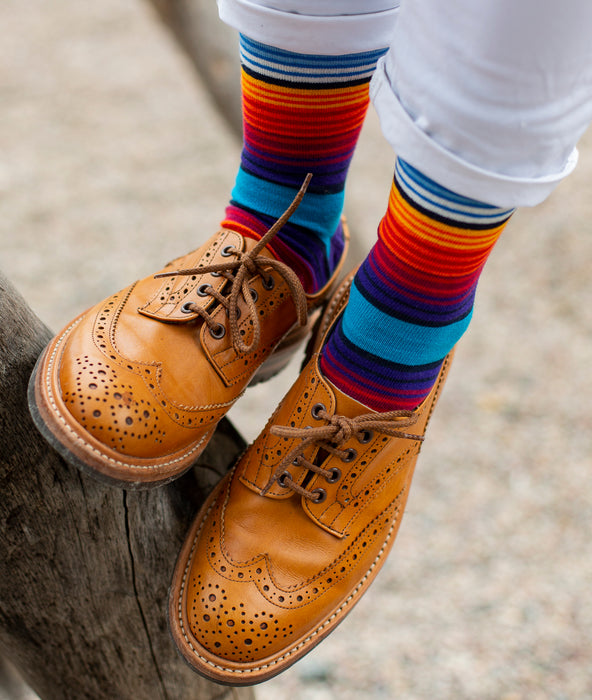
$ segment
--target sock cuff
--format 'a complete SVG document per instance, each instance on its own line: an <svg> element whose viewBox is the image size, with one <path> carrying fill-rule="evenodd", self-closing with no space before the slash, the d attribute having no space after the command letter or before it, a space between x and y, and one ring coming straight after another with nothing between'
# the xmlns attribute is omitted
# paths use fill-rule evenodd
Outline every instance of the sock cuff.
<svg viewBox="0 0 592 700"><path fill-rule="evenodd" d="M267 45L241 34L239 40L241 64L246 70L276 81L286 81L292 85L300 83L320 87L326 87L357 82L369 82L375 70L379 58L385 54L386 49L378 49L370 51L332 56L317 54L302 54Z"/></svg>
<svg viewBox="0 0 592 700"><path fill-rule="evenodd" d="M444 187L425 175L401 158L396 158L394 182L397 188L406 199L435 218L453 223L478 228L493 228L502 224L513 214L514 208L501 208L460 195Z"/></svg>

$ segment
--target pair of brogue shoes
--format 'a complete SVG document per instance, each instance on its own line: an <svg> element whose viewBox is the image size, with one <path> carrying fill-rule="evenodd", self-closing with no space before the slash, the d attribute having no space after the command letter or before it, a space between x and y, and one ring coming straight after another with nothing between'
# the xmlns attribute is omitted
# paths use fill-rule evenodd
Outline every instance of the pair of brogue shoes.
<svg viewBox="0 0 592 700"><path fill-rule="evenodd" d="M448 359L430 396L413 412L375 413L342 393L319 373L318 350L347 302L351 276L335 289L343 258L328 284L314 295L306 295L293 271L274 257L267 246L279 225L258 243L227 230L220 231L196 251L169 264L157 275L137 282L82 314L52 340L39 360L31 381L30 402L34 420L48 441L70 462L109 482L128 488L164 484L191 468L213 434L217 424L250 383L268 378L282 367L316 320L316 327L304 369L259 436L212 492L196 517L178 557L171 588L169 616L173 638L184 657L200 673L216 681L236 685L254 684L274 676L304 655L336 627L364 593L385 561L399 526L424 431L448 369Z"/></svg>

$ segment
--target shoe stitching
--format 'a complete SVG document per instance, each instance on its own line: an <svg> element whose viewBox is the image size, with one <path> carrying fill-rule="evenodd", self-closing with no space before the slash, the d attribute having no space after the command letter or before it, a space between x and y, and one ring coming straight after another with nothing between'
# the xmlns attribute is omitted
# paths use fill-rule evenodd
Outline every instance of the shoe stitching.
<svg viewBox="0 0 592 700"><path fill-rule="evenodd" d="M370 521L366 525L354 538L338 557L315 575L310 577L301 583L293 586L283 587L279 585L268 566L267 567L269 579L278 590L289 595L300 591L311 585L316 584L342 562L348 559L349 552L356 547L357 541L371 538L364 534L375 525L376 521L382 519L389 510L393 509L395 520L399 509L397 504L402 498L407 488L406 484L384 509ZM247 568L262 560L268 561L267 556L263 554L257 555L249 560L241 567L233 562L227 555L223 553L227 564L235 568ZM220 515L221 522L220 526L222 531L221 540L224 541L224 515L229 497L229 489L228 491ZM269 602L278 607L289 607L279 605L263 592L260 591L262 596ZM221 576L230 581L236 581L228 576ZM252 582L259 588L258 582L253 578ZM288 606L291 607L305 607L304 606Z"/></svg>
<svg viewBox="0 0 592 700"><path fill-rule="evenodd" d="M352 500L360 499L360 507L352 509L353 511L349 520L338 529L322 521L321 518L328 507L319 515L315 515L310 509L310 505L308 500L305 505L305 509L313 519L325 527L329 528L338 535L343 535L350 528L352 524L364 511L370 501L362 503L366 497L361 495L363 488L371 489L373 501L391 485L393 479L404 470L410 467L409 461L416 457L418 453L410 454L413 448L410 448L396 460L388 464L374 477L373 482L380 478L382 484L378 487L369 485L360 489L357 494L350 493ZM349 506L343 506L341 512L335 516L331 522L334 523ZM389 468L393 469L392 473L387 475L387 471ZM310 486L315 486L318 480L315 480ZM361 469L368 469L368 465Z"/></svg>
<svg viewBox="0 0 592 700"><path fill-rule="evenodd" d="M211 243L203 252L201 256L197 257L200 248L195 249L186 255L172 261L163 269L163 273L167 272L167 268L175 267L176 262L192 257L199 263L205 257L215 255L216 250L221 247L225 239L229 237L228 233L235 233L224 229L221 229ZM160 303L162 307L161 297L168 283L165 279L162 285L153 296L141 309L146 309L151 306ZM198 278L189 285L180 283L178 289L183 289L183 287L190 287L190 292L199 286L202 279ZM189 292L186 296L192 296ZM173 294L177 294L176 290ZM169 293L169 300L171 296Z"/></svg>
<svg viewBox="0 0 592 700"><path fill-rule="evenodd" d="M76 433L74 429L68 424L58 407L51 385L51 376L53 368L58 352L58 348L67 336L84 318L80 317L64 330L62 334L55 342L47 361L47 371L45 372L44 383L48 400L63 429L73 436L74 442L82 446L97 456L115 466L122 466L128 468L147 470L159 469L173 465L184 460L198 450L209 433L206 433L194 447L180 456L171 460L154 465L144 465L134 464L114 459L89 443Z"/></svg>
<svg viewBox="0 0 592 700"><path fill-rule="evenodd" d="M365 575L337 610L319 626L306 638L276 659L266 664L247 669L231 669L217 664L203 656L197 651L188 636L184 625L182 612L183 596L189 569L200 533L209 514L214 505L215 499L205 514L196 533L179 588L179 599L177 608L178 622L184 639L194 655L206 664L227 674L248 674L266 670L276 666L296 653L316 637L338 617L344 609L348 607L359 591L364 585L378 564L384 553L395 529L399 521L399 510L396 511L395 516L380 550Z"/></svg>
<svg viewBox="0 0 592 700"><path fill-rule="evenodd" d="M126 357L118 347L115 338L115 327L124 307L136 285L132 284L128 289L122 300L115 309L113 318L109 320L109 341L118 358L113 358L102 348L95 346L101 354L114 360L118 366L133 371L146 385L148 381L138 369L143 368L154 368L159 395L172 408L189 413L202 412L219 409L229 408L242 394L228 401L204 406L180 404L170 400L160 384L160 377L162 370L161 363L151 363L139 362ZM174 418L169 411L165 410L170 420L183 427L187 427L181 421ZM150 393L156 394L149 386ZM156 395L157 403L162 404ZM118 293L111 298L119 297Z"/></svg>

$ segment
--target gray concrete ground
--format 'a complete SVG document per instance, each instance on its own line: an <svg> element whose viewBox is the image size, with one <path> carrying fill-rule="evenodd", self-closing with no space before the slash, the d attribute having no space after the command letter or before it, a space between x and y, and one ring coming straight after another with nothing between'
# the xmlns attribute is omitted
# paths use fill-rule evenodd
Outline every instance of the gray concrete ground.
<svg viewBox="0 0 592 700"><path fill-rule="evenodd" d="M580 168L538 209L520 212L508 227L483 276L472 325L461 346L422 455L398 542L374 587L340 628L312 654L280 677L259 687L260 700L402 699L407 700L582 700L592 697L592 558L590 554L592 523L590 472L592 465L592 200L588 191L592 173L592 133L583 142ZM141 0L104 0L98 4L68 0L4 0L0 5L0 202L0 264L43 320L56 330L85 307L200 243L215 230L234 178L240 147L215 110L184 56ZM350 177L348 210L354 234L369 248L388 193L393 159L371 114ZM294 364L286 375L248 392L231 416L247 437L254 437L297 370Z"/></svg>

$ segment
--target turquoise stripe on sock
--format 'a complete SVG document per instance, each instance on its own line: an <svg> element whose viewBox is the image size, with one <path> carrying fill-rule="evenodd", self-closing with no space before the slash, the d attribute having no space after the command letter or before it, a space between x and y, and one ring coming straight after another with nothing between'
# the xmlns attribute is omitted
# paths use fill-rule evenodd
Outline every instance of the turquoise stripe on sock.
<svg viewBox="0 0 592 700"><path fill-rule="evenodd" d="M270 182L249 174L241 168L238 173L232 193L232 198L237 204L278 219L289 206L296 195L296 191L292 188ZM331 239L339 224L344 202L344 192L328 194L307 193L299 206L290 219L291 223L307 228L314 232L323 242L329 256Z"/></svg>
<svg viewBox="0 0 592 700"><path fill-rule="evenodd" d="M407 365L421 365L436 362L445 357L459 340L469 325L472 313L460 321L441 327L428 327L404 322L385 313L370 304L357 288L354 280L347 307L344 312L342 326L345 336L353 343L362 349L390 362ZM405 339L396 343L391 342L393 338Z"/></svg>

